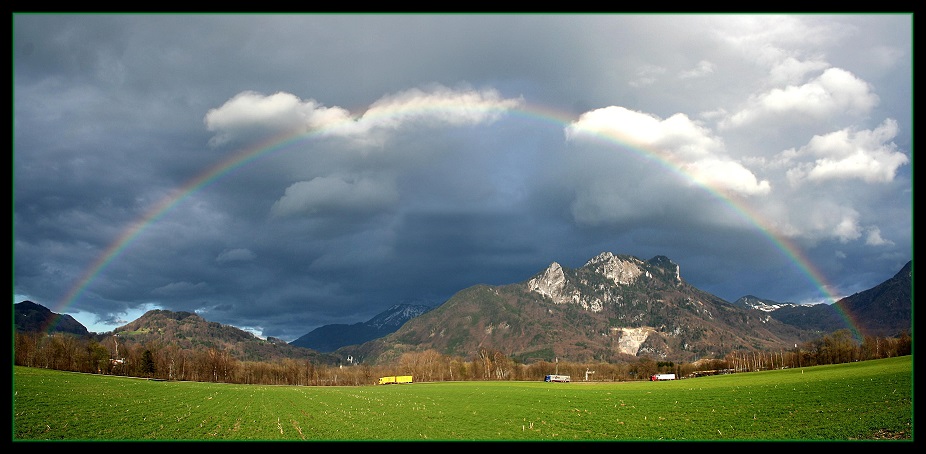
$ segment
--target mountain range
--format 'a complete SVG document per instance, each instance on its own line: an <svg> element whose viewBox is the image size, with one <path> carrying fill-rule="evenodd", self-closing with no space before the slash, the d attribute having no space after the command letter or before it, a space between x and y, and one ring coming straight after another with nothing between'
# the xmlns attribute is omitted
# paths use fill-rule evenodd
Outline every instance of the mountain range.
<svg viewBox="0 0 926 454"><path fill-rule="evenodd" d="M871 289L846 297L831 305L803 305L776 302L749 295L731 303L684 282L679 266L663 255L646 260L604 252L573 270L555 262L524 282L497 286L477 285L462 290L437 307L397 304L366 322L349 325L324 325L288 344L280 339L262 339L237 328L206 321L192 313L152 310L135 321L115 330L121 337L172 344L185 339L188 345L211 345L229 349L237 357L251 360L276 357L312 358L324 363L336 363L348 357L371 364L392 361L407 352L437 351L442 354L469 358L500 353L521 362L566 360L615 362L645 355L662 360L687 361L724 354L737 349L779 350L843 329L856 328L860 335L889 336L912 331L912 261L893 277ZM58 315L37 311L34 302L16 303L16 330L49 325L45 322L21 321L20 312Z"/></svg>
<svg viewBox="0 0 926 454"><path fill-rule="evenodd" d="M735 301L734 305L756 309L768 312L771 316L784 323L801 328L823 333L833 332L840 329L856 328L861 336L894 337L902 332L911 330L912 302L912 262L909 262L891 278L872 288L841 299L832 305L824 304L805 305L790 303L781 303L752 296L744 296Z"/></svg>
<svg viewBox="0 0 926 454"><path fill-rule="evenodd" d="M685 282L678 265L665 256L657 256L645 261L632 256L603 252L579 268L571 269L554 262L527 281L499 286L478 285L462 290L441 305L407 322L394 333L366 343L339 348L335 353L374 362L395 360L404 353L434 350L446 355L468 357L497 352L522 362L567 360L616 362L644 355L676 362L721 355L735 349L777 349L819 337L818 333L783 323L759 310L736 306Z"/></svg>
<svg viewBox="0 0 926 454"><path fill-rule="evenodd" d="M422 305L402 304L397 304L367 321L354 324L330 324L319 327L291 342L291 345L312 349L322 352L332 352L343 346L359 344L385 336L397 330L407 321L429 311L431 307Z"/></svg>

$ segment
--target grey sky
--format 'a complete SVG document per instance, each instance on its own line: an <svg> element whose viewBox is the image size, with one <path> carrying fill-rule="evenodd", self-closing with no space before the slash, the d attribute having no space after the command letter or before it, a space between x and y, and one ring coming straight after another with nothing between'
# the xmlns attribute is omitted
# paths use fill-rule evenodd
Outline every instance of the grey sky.
<svg viewBox="0 0 926 454"><path fill-rule="evenodd" d="M94 332L110 331L153 308L194 311L210 320L290 341L323 324L362 322L396 303L439 304L464 287L524 281L554 262L573 268L604 251L647 259L663 254L679 264L684 280L729 301L748 294L783 302L821 302L867 289L894 275L912 256L912 14L780 15L481 15L13 14L14 303L27 299L73 316Z"/></svg>

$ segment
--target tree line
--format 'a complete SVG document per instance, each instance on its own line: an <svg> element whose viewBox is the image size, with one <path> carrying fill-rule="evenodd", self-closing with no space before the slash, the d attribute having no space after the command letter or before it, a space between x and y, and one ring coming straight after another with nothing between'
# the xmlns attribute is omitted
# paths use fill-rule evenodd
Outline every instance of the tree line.
<svg viewBox="0 0 926 454"><path fill-rule="evenodd" d="M646 380L656 373L673 373L680 378L723 373L734 373L841 363L908 355L912 354L912 338L906 333L891 338L866 336L860 342L847 330L840 330L815 340L777 351L732 351L718 358L678 364L671 361L661 361L645 356L632 361L617 363L592 363L565 361L540 361L527 364L516 361L499 351L484 347L470 358L448 356L433 350L404 353L391 364L371 365L351 360L339 365L322 364L310 359L285 358L268 361L246 361L237 359L227 350L214 347L202 349L182 349L173 345L162 345L156 342L137 343L112 336L98 340L65 333L15 332L14 359L15 365L79 372L169 380L248 384L314 386L354 386L375 384L380 376L412 375L417 382L492 380L530 381L541 380L548 374L570 375L573 381L621 381Z"/></svg>

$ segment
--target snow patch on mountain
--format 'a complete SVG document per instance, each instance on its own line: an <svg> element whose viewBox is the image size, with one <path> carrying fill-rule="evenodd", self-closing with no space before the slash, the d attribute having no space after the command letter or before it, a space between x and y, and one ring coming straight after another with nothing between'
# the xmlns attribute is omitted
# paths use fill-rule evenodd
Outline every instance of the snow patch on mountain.
<svg viewBox="0 0 926 454"><path fill-rule="evenodd" d="M772 312L782 308L800 306L799 304L793 303L779 303L772 300L762 299L751 295L747 295L738 299L733 305L759 310L765 312Z"/></svg>
<svg viewBox="0 0 926 454"><path fill-rule="evenodd" d="M366 325L379 329L388 329L395 330L402 326L405 322L422 314L431 308L423 305L401 304L396 304L373 318L366 322Z"/></svg>

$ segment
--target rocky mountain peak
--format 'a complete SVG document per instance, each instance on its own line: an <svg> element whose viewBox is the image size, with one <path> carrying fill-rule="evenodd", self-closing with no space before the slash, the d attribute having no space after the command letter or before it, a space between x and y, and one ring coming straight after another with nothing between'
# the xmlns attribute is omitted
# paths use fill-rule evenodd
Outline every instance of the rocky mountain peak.
<svg viewBox="0 0 926 454"><path fill-rule="evenodd" d="M667 257L660 255L654 257L647 261L647 264L655 266L662 269L671 274L676 284L682 284L682 279L680 275L680 266Z"/></svg>
<svg viewBox="0 0 926 454"><path fill-rule="evenodd" d="M607 288L611 285L604 285L598 281L602 278L618 287L630 286L642 276L652 277L644 268L645 263L635 257L616 255L610 252L602 252L577 270L565 269L555 261L544 271L528 281L527 285L529 290L549 298L556 304L576 304L592 312L601 312L607 304L613 302L616 296Z"/></svg>
<svg viewBox="0 0 926 454"><path fill-rule="evenodd" d="M532 291L551 298L554 302L561 303L569 302L569 298L565 297L564 290L566 280L564 272L560 264L554 261L545 271L528 281L528 288Z"/></svg>
<svg viewBox="0 0 926 454"><path fill-rule="evenodd" d="M583 267L591 269L612 281L617 285L629 285L636 281L638 277L646 273L640 266L644 263L638 259L631 257L627 257L623 258L615 255L610 252L604 252L588 261Z"/></svg>

